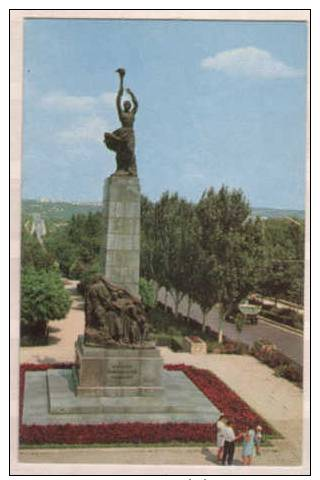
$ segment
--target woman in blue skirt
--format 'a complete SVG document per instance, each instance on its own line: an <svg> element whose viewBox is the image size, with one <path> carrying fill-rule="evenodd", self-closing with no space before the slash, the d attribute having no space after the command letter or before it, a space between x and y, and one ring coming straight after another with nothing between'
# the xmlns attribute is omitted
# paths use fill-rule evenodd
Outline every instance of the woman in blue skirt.
<svg viewBox="0 0 320 480"><path fill-rule="evenodd" d="M254 454L255 446L255 431L250 425L242 435L242 457L243 465L251 465Z"/></svg>

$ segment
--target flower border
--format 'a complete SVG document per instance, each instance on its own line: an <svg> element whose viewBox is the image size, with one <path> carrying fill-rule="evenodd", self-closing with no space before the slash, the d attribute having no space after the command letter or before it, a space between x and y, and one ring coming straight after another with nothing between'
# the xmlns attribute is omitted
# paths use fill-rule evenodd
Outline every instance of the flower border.
<svg viewBox="0 0 320 480"><path fill-rule="evenodd" d="M214 442L216 435L216 428L214 424L207 424L179 422L158 423L136 422L101 424L96 425L90 424L38 425L23 425L22 420L25 379L25 371L42 371L53 368L73 368L73 363L57 363L53 364L22 364L20 368L20 394L19 398L20 442L24 444L92 444L127 443L137 444L141 443L188 442ZM275 436L279 434L261 417L257 414L233 391L212 372L183 364L174 365L170 364L163 367L169 370L182 371L202 392L209 400L233 422L237 431L242 431L250 424L262 426L264 433Z"/></svg>

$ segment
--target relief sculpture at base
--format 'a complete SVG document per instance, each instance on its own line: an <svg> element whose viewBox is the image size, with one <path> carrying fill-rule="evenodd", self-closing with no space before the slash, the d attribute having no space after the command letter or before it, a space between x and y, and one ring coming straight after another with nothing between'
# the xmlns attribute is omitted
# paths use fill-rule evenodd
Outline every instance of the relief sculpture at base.
<svg viewBox="0 0 320 480"><path fill-rule="evenodd" d="M128 347L141 346L149 347L153 345L148 336L149 329L144 307L140 300L132 295L123 288L116 286L109 282L101 275L97 275L91 280L90 284L86 286L85 301L85 345L108 346L123 346Z"/></svg>

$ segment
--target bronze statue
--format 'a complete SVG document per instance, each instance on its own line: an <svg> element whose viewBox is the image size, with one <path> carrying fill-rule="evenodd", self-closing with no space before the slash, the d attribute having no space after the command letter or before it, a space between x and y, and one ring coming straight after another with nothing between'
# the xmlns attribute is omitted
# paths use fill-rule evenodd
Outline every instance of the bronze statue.
<svg viewBox="0 0 320 480"><path fill-rule="evenodd" d="M140 346L148 342L148 327L145 310L141 302L127 291L110 283L101 275L96 275L87 287L85 293L85 344L89 345L108 346Z"/></svg>
<svg viewBox="0 0 320 480"><path fill-rule="evenodd" d="M122 127L111 133L104 133L104 142L108 148L116 153L117 169L114 175L120 175L127 174L136 176L137 172L135 154L135 139L133 127L135 117L138 107L138 103L136 98L132 91L128 88L126 90L132 100L133 108L130 101L125 101L122 108L121 102L124 90L123 85L123 79L125 75L125 71L122 67L115 71L119 74L120 82L118 93L116 99L116 105L118 114Z"/></svg>

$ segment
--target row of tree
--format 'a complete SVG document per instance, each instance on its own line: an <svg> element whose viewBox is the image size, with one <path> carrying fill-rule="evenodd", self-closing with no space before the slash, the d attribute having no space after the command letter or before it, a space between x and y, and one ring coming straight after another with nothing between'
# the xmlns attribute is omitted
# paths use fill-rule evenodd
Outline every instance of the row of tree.
<svg viewBox="0 0 320 480"><path fill-rule="evenodd" d="M220 311L221 327L226 316L232 312L243 298L254 289L257 283L257 267L263 258L263 232L260 219L250 219L250 207L240 190L229 191L225 186L217 192L212 189L206 190L197 204L190 203L175 194L164 193L158 202L153 203L144 198L142 222L142 275L149 279L154 279L159 287L164 287L174 298L176 314L182 299L187 296L190 308L193 301L200 306L203 314L203 328L205 328L207 313L217 304Z"/></svg>
<svg viewBox="0 0 320 480"><path fill-rule="evenodd" d="M203 329L206 324L206 316L214 305L218 305L220 311L221 337L223 322L226 316L235 311L240 301L254 291L277 298L281 296L302 303L303 287L304 228L302 223L289 219L275 219L265 220L250 217L251 211L247 201L240 190L231 190L223 186L217 193L213 188L205 191L197 204L191 203L175 194L165 193L155 204L144 197L142 204L142 275L151 280L155 280L158 287L163 287L170 292L174 300L176 313L182 299L187 296L190 308L192 302L199 304L203 313Z"/></svg>
<svg viewBox="0 0 320 480"><path fill-rule="evenodd" d="M190 309L192 302L199 303L203 313L203 328L205 328L207 315L214 305L218 305L221 313L221 326L225 317L234 311L241 300L253 291L271 296L287 298L302 304L303 287L304 228L302 222L289 219L268 219L252 218L249 204L241 191L222 187L218 192L213 189L206 190L197 203L188 202L177 194L164 193L158 201L152 202L143 195L141 213L141 276L155 283L158 288L163 287L173 296L176 313L182 299L187 297ZM102 233L102 216L100 212L75 215L63 225L50 225L42 247L25 227L23 233L22 266L48 270L57 269L66 277L77 279L100 270L100 249Z"/></svg>

